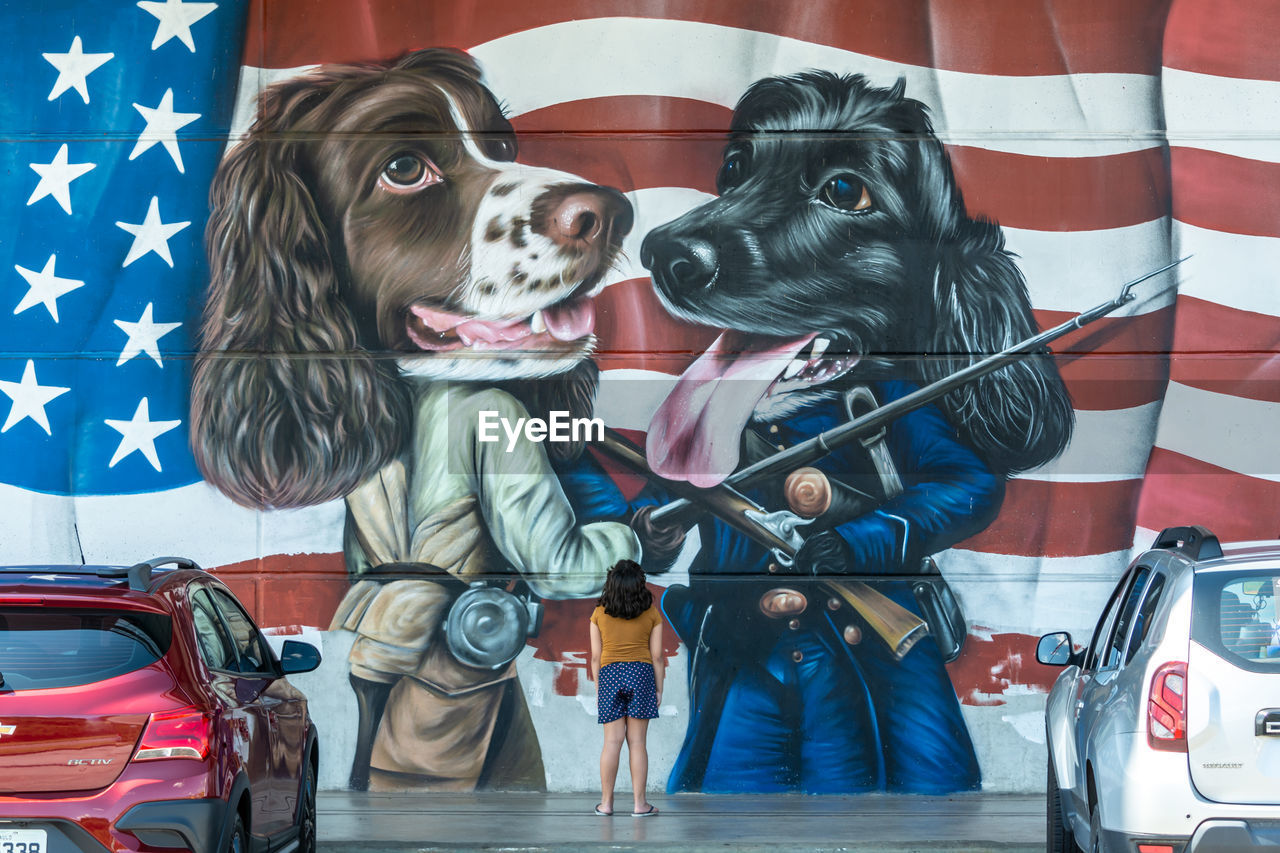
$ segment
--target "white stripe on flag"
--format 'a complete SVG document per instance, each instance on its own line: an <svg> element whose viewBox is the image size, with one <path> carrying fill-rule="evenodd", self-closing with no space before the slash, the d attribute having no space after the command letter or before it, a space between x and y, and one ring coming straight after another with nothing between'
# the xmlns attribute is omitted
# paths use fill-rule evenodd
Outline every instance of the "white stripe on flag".
<svg viewBox="0 0 1280 853"><path fill-rule="evenodd" d="M1162 74L1163 104L1170 145L1197 148L1245 158L1280 163L1280 82L1275 81L1221 77L1165 67Z"/></svg>
<svg viewBox="0 0 1280 853"><path fill-rule="evenodd" d="M1108 411L1080 410L1075 411L1076 423L1069 446L1060 456L1048 464L1018 475L1018 479L1064 482L1100 482L1143 478L1161 407L1159 401L1136 407Z"/></svg>
<svg viewBox="0 0 1280 853"><path fill-rule="evenodd" d="M65 497L48 495L0 484L0 504L5 507L4 523L0 524L0 544L8 564L80 563L125 565L158 556L186 556L206 567L216 567L277 554L341 553L345 506L341 500L306 509L261 512L239 507L203 482L174 489L130 495Z"/></svg>
<svg viewBox="0 0 1280 853"><path fill-rule="evenodd" d="M1069 630L1077 641L1086 642L1107 597L1130 559L1128 550L1097 555L1066 557L1027 557L1000 555L952 548L934 557L961 604L972 627L979 626L998 632L1015 632L1036 635L1058 630Z"/></svg>
<svg viewBox="0 0 1280 853"><path fill-rule="evenodd" d="M1190 259L1180 266L1180 293L1230 308L1280 317L1280 288L1277 284L1277 272L1280 268L1280 238L1226 233L1174 221L1174 236L1179 256L1191 255Z"/></svg>
<svg viewBox="0 0 1280 853"><path fill-rule="evenodd" d="M626 18L599 18L547 25L499 38L471 48L491 89L507 102L514 115L580 99L630 95L662 96L691 99L732 107L751 83L765 77L817 68L840 73L864 73L878 86L906 78L906 94L931 106L936 133L949 142L1012 152L1053 156L1095 156L1150 148L1164 141L1152 128L1159 127L1159 80L1149 75L1101 73L1028 77L974 74L915 66L767 33L690 21ZM577 60L591 73L565 74L562 66L544 59L574 44Z"/></svg>
<svg viewBox="0 0 1280 853"><path fill-rule="evenodd" d="M1085 231L1041 231L1004 227L1007 249L1017 256L1017 262L1024 275L1033 307L1039 310L1052 310L1077 313L1117 297L1123 284L1168 264L1171 259L1168 218L1162 218L1133 226ZM1114 312L1111 317L1136 316L1166 307L1175 301L1174 272L1170 271L1140 284L1134 292L1138 299Z"/></svg>
<svg viewBox="0 0 1280 853"><path fill-rule="evenodd" d="M1280 423L1280 404L1207 391L1171 381L1167 387L1155 445L1159 447L1233 472L1268 481L1280 482L1280 443L1275 442L1276 425Z"/></svg>

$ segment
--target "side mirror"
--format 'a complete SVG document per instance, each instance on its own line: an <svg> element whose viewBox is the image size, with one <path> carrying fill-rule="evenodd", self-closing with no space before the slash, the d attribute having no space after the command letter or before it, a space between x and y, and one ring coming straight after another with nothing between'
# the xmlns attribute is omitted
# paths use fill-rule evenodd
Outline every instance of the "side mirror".
<svg viewBox="0 0 1280 853"><path fill-rule="evenodd" d="M1036 658L1039 663L1050 666L1066 666L1076 662L1073 650L1072 638L1068 632L1057 632L1042 636L1037 644L1036 653Z"/></svg>
<svg viewBox="0 0 1280 853"><path fill-rule="evenodd" d="M319 650L314 646L308 643L292 640L286 640L283 645L280 657L282 671L286 675L310 672L318 668L322 659Z"/></svg>

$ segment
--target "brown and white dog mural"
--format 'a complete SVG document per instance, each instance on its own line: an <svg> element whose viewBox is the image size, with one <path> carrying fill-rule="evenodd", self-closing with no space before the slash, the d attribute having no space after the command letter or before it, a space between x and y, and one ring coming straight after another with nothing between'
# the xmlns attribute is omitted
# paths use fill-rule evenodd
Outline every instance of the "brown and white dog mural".
<svg viewBox="0 0 1280 853"><path fill-rule="evenodd" d="M205 479L240 504L261 508L301 507L343 498L348 509L344 552L354 582L331 626L356 632L349 672L362 714L352 786L379 789L544 786L541 755L513 662L488 647L483 630L465 650L466 615L457 613L463 593L477 593L472 621L491 626L494 613L526 628L535 598L592 596L615 561L640 556L637 538L623 522L580 523L552 466L551 455L573 457L583 445L521 442L512 449L478 440L479 413L514 419L559 410L589 416L595 392L593 295L632 224L631 206L621 194L566 173L515 164L515 136L471 58L457 51L431 48L386 63L325 66L265 89L255 123L223 161L214 183L207 238L211 275L191 402L192 445ZM466 582L497 576L499 584L471 591Z"/></svg>

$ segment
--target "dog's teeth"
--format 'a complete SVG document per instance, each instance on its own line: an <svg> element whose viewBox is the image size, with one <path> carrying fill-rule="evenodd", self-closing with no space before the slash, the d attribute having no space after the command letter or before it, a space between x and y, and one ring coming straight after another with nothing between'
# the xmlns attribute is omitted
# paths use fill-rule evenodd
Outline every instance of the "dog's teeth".
<svg viewBox="0 0 1280 853"><path fill-rule="evenodd" d="M830 341L824 338L816 338L812 344L812 351L811 358L817 358L821 357L830 345Z"/></svg>
<svg viewBox="0 0 1280 853"><path fill-rule="evenodd" d="M794 359L789 363L782 376L783 379L790 379L799 374L801 370L805 367L806 361L802 359Z"/></svg>
<svg viewBox="0 0 1280 853"><path fill-rule="evenodd" d="M531 331L538 334L546 332L546 327L543 313L540 309L532 315L531 322Z"/></svg>

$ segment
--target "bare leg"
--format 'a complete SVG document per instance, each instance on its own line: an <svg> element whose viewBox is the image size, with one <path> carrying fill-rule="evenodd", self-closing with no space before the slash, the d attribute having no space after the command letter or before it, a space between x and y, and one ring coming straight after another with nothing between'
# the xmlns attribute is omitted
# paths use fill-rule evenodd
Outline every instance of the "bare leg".
<svg viewBox="0 0 1280 853"><path fill-rule="evenodd" d="M648 765L646 739L649 719L624 718L626 725L625 731L628 748L634 800L633 812L639 813L648 810L650 806L645 797Z"/></svg>
<svg viewBox="0 0 1280 853"><path fill-rule="evenodd" d="M623 718L604 724L604 741L600 759L600 770L602 791L601 810L608 812L613 812L614 789L619 765L621 747L626 737L626 718Z"/></svg>

